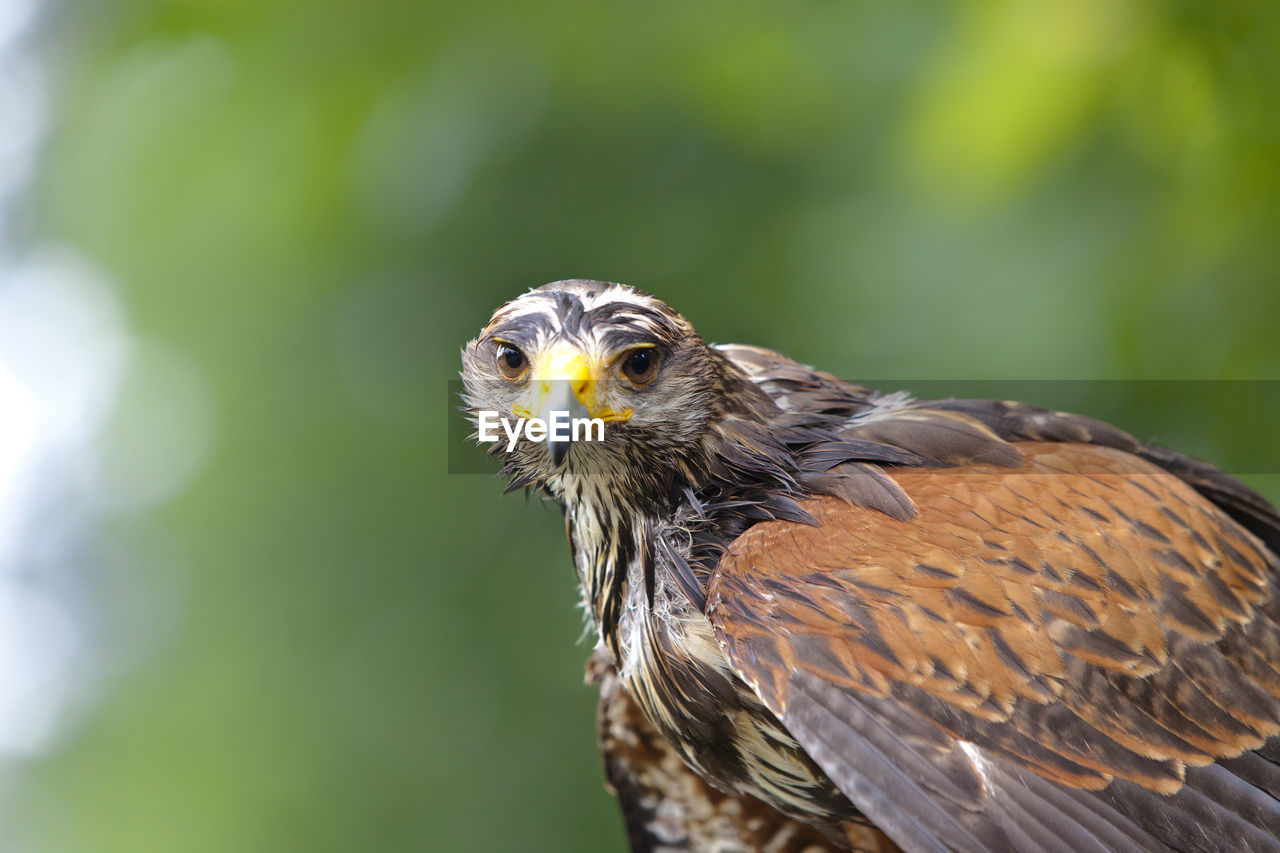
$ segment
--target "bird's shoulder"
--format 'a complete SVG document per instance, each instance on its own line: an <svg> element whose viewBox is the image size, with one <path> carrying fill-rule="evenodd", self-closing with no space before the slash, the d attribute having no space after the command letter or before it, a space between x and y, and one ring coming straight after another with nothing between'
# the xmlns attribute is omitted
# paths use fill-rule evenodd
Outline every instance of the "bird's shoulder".
<svg viewBox="0 0 1280 853"><path fill-rule="evenodd" d="M1152 464L1176 476L1261 539L1272 552L1280 553L1280 511L1253 489L1210 464L1174 450L1142 441L1116 426L1088 416L1013 401L985 399L918 399L906 391L865 387L810 367L771 350L747 345L729 344L715 347L740 376L767 394L779 408L778 424L812 423L816 417L826 426L835 428L843 442L885 448L905 454L893 463L930 467L985 463L1016 466L1022 461L1011 445L1017 441L1084 444L1114 449Z"/></svg>

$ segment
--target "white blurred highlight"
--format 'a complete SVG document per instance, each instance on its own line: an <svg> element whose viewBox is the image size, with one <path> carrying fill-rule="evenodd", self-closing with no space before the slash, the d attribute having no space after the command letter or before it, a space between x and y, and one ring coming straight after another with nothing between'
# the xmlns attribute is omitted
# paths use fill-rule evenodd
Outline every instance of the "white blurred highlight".
<svg viewBox="0 0 1280 853"><path fill-rule="evenodd" d="M16 266L0 267L0 754L21 755L36 752L51 742L60 714L74 690L74 670L86 643L58 579L49 573L84 528L88 496L77 494L95 437L105 421L122 371L125 341L119 308L109 287L89 267L65 249L37 253Z"/></svg>
<svg viewBox="0 0 1280 853"><path fill-rule="evenodd" d="M181 493L202 469L211 443L211 406L202 373L188 357L169 346L132 340L113 286L81 255L71 248L17 246L25 197L32 182L49 109L42 60L32 38L35 18L44 10L36 0L0 0L0 760L28 757L54 746L75 712L86 707L118 650L104 647L99 602L91 598L102 563L99 520L142 512ZM129 601L148 600L148 589L128 593ZM0 836L0 847L10 849L15 839Z"/></svg>

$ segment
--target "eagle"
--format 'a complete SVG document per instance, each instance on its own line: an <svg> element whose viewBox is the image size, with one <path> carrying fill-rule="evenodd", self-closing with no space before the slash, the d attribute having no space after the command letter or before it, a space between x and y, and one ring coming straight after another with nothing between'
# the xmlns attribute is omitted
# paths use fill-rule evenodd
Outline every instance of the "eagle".
<svg viewBox="0 0 1280 853"><path fill-rule="evenodd" d="M490 445L513 489L535 489L561 504L585 613L598 640L587 671L602 692L597 727L608 784L619 800L632 850L840 850L993 851L1280 850L1280 513L1259 494L1212 466L1089 418L1007 401L919 398L857 386L760 347L706 344L686 318L646 292L616 283L569 279L541 286L500 307L462 354L464 408L474 421L486 412L522 423L559 410L604 424L599 440L526 430Z"/></svg>

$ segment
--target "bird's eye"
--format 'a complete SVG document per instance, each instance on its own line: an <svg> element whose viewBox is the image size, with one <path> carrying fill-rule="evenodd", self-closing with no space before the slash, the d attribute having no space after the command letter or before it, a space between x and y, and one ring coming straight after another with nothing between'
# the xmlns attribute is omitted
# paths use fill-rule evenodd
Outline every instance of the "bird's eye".
<svg viewBox="0 0 1280 853"><path fill-rule="evenodd" d="M522 377L527 370L528 362L523 352L519 349L509 344L499 343L496 350L496 362L499 372L507 379L513 381Z"/></svg>
<svg viewBox="0 0 1280 853"><path fill-rule="evenodd" d="M644 386L652 382L657 373L659 362L659 356L657 350L651 346L634 350L624 357L621 368L624 376L631 382L638 386Z"/></svg>

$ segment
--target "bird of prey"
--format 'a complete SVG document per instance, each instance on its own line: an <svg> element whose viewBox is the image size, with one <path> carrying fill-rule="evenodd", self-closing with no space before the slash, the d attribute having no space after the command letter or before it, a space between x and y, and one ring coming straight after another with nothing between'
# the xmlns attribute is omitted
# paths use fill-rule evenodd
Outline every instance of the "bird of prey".
<svg viewBox="0 0 1280 853"><path fill-rule="evenodd" d="M466 409L525 419L560 408L601 420L603 441L542 441L530 431L492 445L514 487L535 487L562 505L585 610L599 640L587 671L601 689L599 733L608 783L618 798L634 850L1280 850L1280 513L1258 494L1213 467L1091 419L1010 402L923 399L858 387L759 347L707 345L684 317L653 296L624 285L574 279L548 284L505 304L462 353Z"/></svg>

